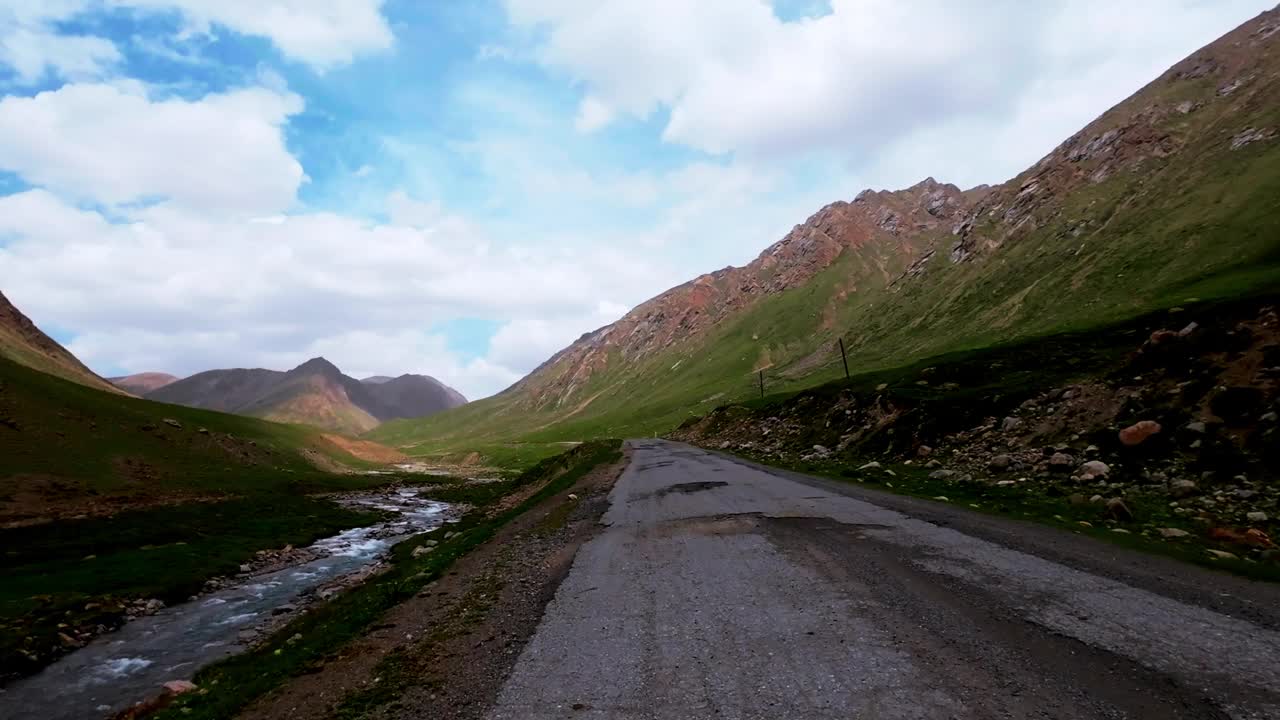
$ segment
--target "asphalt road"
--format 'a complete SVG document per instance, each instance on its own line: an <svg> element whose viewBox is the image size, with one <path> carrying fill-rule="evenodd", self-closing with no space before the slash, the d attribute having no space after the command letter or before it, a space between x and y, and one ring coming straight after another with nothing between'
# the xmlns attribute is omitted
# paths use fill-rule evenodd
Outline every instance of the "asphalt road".
<svg viewBox="0 0 1280 720"><path fill-rule="evenodd" d="M567 718L876 718L1280 718L1280 595L1274 587L1120 550L1074 534L766 469L680 444L646 439L633 442L633 461L612 491L605 531L583 547L489 715L496 720Z"/></svg>

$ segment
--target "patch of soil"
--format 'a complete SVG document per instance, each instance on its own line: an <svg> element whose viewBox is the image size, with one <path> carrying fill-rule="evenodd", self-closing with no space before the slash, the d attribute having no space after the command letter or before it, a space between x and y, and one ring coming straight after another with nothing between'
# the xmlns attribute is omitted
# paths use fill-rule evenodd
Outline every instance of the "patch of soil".
<svg viewBox="0 0 1280 720"><path fill-rule="evenodd" d="M490 541L460 559L449 574L424 588L417 596L390 610L370 632L306 676L301 676L250 706L239 717L246 720L275 720L307 718L443 718L461 720L483 717L540 621L544 609L569 570L578 548L598 532L600 517L608 507L608 492L629 461L629 452L620 462L591 471L574 485L508 524Z"/></svg>
<svg viewBox="0 0 1280 720"><path fill-rule="evenodd" d="M62 520L112 516L119 512L192 502L205 502L221 500L226 496L175 492L159 495L124 492L120 493L100 493L88 487L86 481L41 474L23 473L0 479L0 530L41 524ZM146 488L146 492L154 493L154 488Z"/></svg>
<svg viewBox="0 0 1280 720"><path fill-rule="evenodd" d="M378 443L366 440L358 440L334 434L322 434L323 439L355 457L369 462L388 463L404 462L408 460L407 456L395 449Z"/></svg>

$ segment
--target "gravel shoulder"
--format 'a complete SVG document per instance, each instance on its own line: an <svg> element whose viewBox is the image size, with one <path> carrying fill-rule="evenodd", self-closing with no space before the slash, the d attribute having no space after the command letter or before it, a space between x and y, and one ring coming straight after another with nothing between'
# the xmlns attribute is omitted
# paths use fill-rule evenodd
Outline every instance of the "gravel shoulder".
<svg viewBox="0 0 1280 720"><path fill-rule="evenodd" d="M246 720L341 718L441 718L460 720L482 717L541 618L544 609L568 571L578 547L599 531L598 520L608 506L607 493L628 462L629 452L619 463L594 469L567 490L552 497L505 526L490 541L459 559L449 573L424 588L418 595L390 610L372 630L310 673L296 678L249 707L237 717Z"/></svg>

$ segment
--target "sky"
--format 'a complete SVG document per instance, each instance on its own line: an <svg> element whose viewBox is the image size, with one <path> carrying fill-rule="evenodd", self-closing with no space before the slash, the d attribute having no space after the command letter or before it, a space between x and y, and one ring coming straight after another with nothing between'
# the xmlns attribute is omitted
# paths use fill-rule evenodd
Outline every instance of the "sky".
<svg viewBox="0 0 1280 720"><path fill-rule="evenodd" d="M0 0L0 292L103 376L158 370L183 375L221 367L288 368L322 355L353 376L432 374L475 400L502 390L569 343L666 289L726 265L742 265L826 204L868 189L898 189L929 176L964 187L1007 180L1181 58L1274 4L1270 0L718 0Z"/></svg>

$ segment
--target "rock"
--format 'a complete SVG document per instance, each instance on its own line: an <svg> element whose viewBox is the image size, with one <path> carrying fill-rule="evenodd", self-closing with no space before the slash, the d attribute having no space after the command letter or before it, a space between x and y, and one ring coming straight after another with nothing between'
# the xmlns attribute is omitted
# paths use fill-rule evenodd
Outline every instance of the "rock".
<svg viewBox="0 0 1280 720"><path fill-rule="evenodd" d="M1133 534L1129 530L1122 528L1111 528L1111 532L1119 534Z"/></svg>
<svg viewBox="0 0 1280 720"><path fill-rule="evenodd" d="M1076 493L1069 496L1068 501L1070 505L1079 507L1089 504L1089 500L1082 494Z"/></svg>
<svg viewBox="0 0 1280 720"><path fill-rule="evenodd" d="M162 422L172 427L179 429L183 427L179 421L175 419L171 418L163 418Z"/></svg>
<svg viewBox="0 0 1280 720"><path fill-rule="evenodd" d="M1121 522L1128 522L1133 520L1133 514L1121 498L1112 498L1106 502L1106 511L1109 517Z"/></svg>
<svg viewBox="0 0 1280 720"><path fill-rule="evenodd" d="M1247 500L1252 498L1257 495L1256 491L1248 489L1237 489L1232 493L1239 499Z"/></svg>
<svg viewBox="0 0 1280 720"><path fill-rule="evenodd" d="M888 388L888 384L884 383L880 383L876 388L877 393L878 392L882 392L886 390Z"/></svg>
<svg viewBox="0 0 1280 720"><path fill-rule="evenodd" d="M1207 427L1206 423L1199 421L1194 421L1186 425L1184 429L1188 432L1198 435L1202 435L1207 431Z"/></svg>
<svg viewBox="0 0 1280 720"><path fill-rule="evenodd" d="M942 467L941 461L935 459L931 460L925 464L925 469L936 469Z"/></svg>
<svg viewBox="0 0 1280 720"><path fill-rule="evenodd" d="M1096 445L1089 445L1085 450L1085 454L1088 456L1095 456L1099 454L1102 450Z"/></svg>
<svg viewBox="0 0 1280 720"><path fill-rule="evenodd" d="M423 546L418 546L411 551L411 555L414 559L430 553L431 551L429 547Z"/></svg>
<svg viewBox="0 0 1280 720"><path fill-rule="evenodd" d="M576 494L572 493L567 496L570 501L577 501L580 497Z"/></svg>
<svg viewBox="0 0 1280 720"><path fill-rule="evenodd" d="M1137 423L1120 431L1119 436L1120 441L1126 446L1133 447L1141 444L1151 437L1162 432L1162 426L1157 422L1148 420L1144 420Z"/></svg>
<svg viewBox="0 0 1280 720"><path fill-rule="evenodd" d="M245 642L249 642L258 638L260 634L259 631L252 629L247 629L239 632L237 636L240 641Z"/></svg>
<svg viewBox="0 0 1280 720"><path fill-rule="evenodd" d="M882 468L882 465L878 462L873 461L865 464L858 468L861 471L874 470L878 470Z"/></svg>
<svg viewBox="0 0 1280 720"><path fill-rule="evenodd" d="M1212 549L1207 549L1206 552L1212 557L1216 559L1239 559L1238 556L1232 553L1224 551Z"/></svg>
<svg viewBox="0 0 1280 720"><path fill-rule="evenodd" d="M917 450L917 455L920 457L927 457L932 454L933 450L930 446L926 445L921 445Z"/></svg>
<svg viewBox="0 0 1280 720"><path fill-rule="evenodd" d="M1172 539L1188 537L1192 534L1188 532L1177 528L1159 528L1157 531L1161 536L1167 539Z"/></svg>
<svg viewBox="0 0 1280 720"><path fill-rule="evenodd" d="M185 680L171 680L163 684L164 689L170 693L176 695L194 691L199 687L192 682Z"/></svg>
<svg viewBox="0 0 1280 720"><path fill-rule="evenodd" d="M1010 455L1004 454L993 456L988 464L991 469L999 471L1007 470L1013 463L1013 459Z"/></svg>
<svg viewBox="0 0 1280 720"><path fill-rule="evenodd" d="M1081 465L1079 470L1082 481L1090 481L1095 479L1108 477L1110 473L1110 469L1108 465L1098 460L1092 460Z"/></svg>
<svg viewBox="0 0 1280 720"><path fill-rule="evenodd" d="M1273 411L1264 414L1260 416L1259 421L1265 423L1275 423L1280 419L1280 415Z"/></svg>
<svg viewBox="0 0 1280 720"><path fill-rule="evenodd" d="M955 471L942 469L932 472L929 476L929 478L935 480L952 480L957 474Z"/></svg>
<svg viewBox="0 0 1280 720"><path fill-rule="evenodd" d="M1009 432L1018 429L1022 424L1022 420L1014 417L1006 417L1002 422L1001 428L1005 432Z"/></svg>
<svg viewBox="0 0 1280 720"><path fill-rule="evenodd" d="M1068 472L1075 464L1074 458L1070 455L1062 452L1056 452L1049 458L1048 465L1051 470L1061 472Z"/></svg>
<svg viewBox="0 0 1280 720"><path fill-rule="evenodd" d="M1102 503L1104 500L1103 495L1095 494L1089 498L1089 503L1094 504Z"/></svg>
<svg viewBox="0 0 1280 720"><path fill-rule="evenodd" d="M241 564L239 567L239 571L242 573L247 573L252 570L252 566L248 564Z"/></svg>
<svg viewBox="0 0 1280 720"><path fill-rule="evenodd" d="M1265 512L1259 511L1255 511L1247 513L1246 517L1249 522L1254 522L1258 523L1267 522L1269 518Z"/></svg>
<svg viewBox="0 0 1280 720"><path fill-rule="evenodd" d="M939 501L948 502L950 501L948 497L947 496L939 495L940 496L936 496L932 499Z"/></svg>
<svg viewBox="0 0 1280 720"><path fill-rule="evenodd" d="M1198 485L1193 481L1182 479L1178 479L1171 482L1169 486L1169 494L1175 498L1184 498L1198 493Z"/></svg>
<svg viewBox="0 0 1280 720"><path fill-rule="evenodd" d="M831 454L831 450L825 446L818 444L814 444L813 449L814 455L820 457L826 457Z"/></svg>
<svg viewBox="0 0 1280 720"><path fill-rule="evenodd" d="M288 603L272 608L272 615L281 615L294 612L298 609L296 605Z"/></svg>

